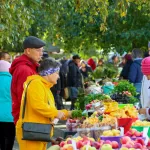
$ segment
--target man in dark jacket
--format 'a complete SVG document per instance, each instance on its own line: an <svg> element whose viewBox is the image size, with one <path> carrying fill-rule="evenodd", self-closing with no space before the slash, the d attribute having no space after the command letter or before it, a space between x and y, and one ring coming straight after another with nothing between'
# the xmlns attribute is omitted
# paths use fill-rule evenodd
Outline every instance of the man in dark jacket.
<svg viewBox="0 0 150 150"><path fill-rule="evenodd" d="M143 74L141 70L142 55L143 55L142 51L139 49L133 49L132 54L132 56L134 60L131 66L130 67L129 75L128 78L130 82L134 84L135 87L137 92L139 93L138 96L139 94L138 99L139 97L141 92L141 88L142 82Z"/></svg>
<svg viewBox="0 0 150 150"><path fill-rule="evenodd" d="M23 89L23 85L29 75L37 74L37 67L39 66L38 63L41 59L43 54L43 46L45 46L45 43L41 40L33 36L29 36L24 40L23 45L24 50L24 54L19 57L16 58L12 63L10 70L9 70L12 75L11 91L12 99L12 114L14 118L15 125L19 118L20 108L21 101Z"/></svg>
<svg viewBox="0 0 150 150"><path fill-rule="evenodd" d="M68 69L67 80L67 84L69 88L70 86L70 92L71 106L71 110L74 109L74 104L77 98L78 94L78 88L81 87L82 87L82 80L80 71L78 65L79 67L80 59L79 55L75 55L71 58L73 59L69 61L68 64Z"/></svg>

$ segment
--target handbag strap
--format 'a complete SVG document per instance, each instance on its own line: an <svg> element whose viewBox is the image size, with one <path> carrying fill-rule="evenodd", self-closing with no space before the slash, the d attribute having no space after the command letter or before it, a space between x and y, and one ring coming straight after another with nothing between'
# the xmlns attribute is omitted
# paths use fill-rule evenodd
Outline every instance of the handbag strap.
<svg viewBox="0 0 150 150"><path fill-rule="evenodd" d="M22 114L22 120L24 118L25 114L26 101L27 97L26 99L27 95L27 89L32 80L30 80L27 85L25 92L24 101Z"/></svg>

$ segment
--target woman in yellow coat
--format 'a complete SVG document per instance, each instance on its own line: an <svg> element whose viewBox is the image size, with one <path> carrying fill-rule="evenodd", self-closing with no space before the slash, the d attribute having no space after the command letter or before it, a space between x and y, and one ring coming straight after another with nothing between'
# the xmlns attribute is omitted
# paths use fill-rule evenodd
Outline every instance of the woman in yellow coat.
<svg viewBox="0 0 150 150"><path fill-rule="evenodd" d="M16 126L16 132L17 140L19 144L19 150L46 150L47 146L47 142L33 141L26 140L22 140L22 123L25 122L45 123L45 124L49 123L51 124L55 118L62 119L69 117L71 113L66 110L58 110L56 109L54 99L50 89L54 84L56 84L59 77L59 73L60 65L58 62L51 58L49 58L44 60L41 64L39 68L39 75L37 75L29 76L24 84L24 90L21 103L20 116ZM23 108L25 91L27 86L28 82L30 82L30 83L27 89L27 95L26 102L24 119L22 119L22 112ZM54 135L50 132L50 136Z"/></svg>

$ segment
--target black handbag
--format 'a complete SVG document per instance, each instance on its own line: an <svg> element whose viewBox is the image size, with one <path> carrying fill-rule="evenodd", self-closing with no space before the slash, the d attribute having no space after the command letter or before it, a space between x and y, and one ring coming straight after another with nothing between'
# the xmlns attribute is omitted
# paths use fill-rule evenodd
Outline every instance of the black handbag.
<svg viewBox="0 0 150 150"><path fill-rule="evenodd" d="M50 142L51 141L50 136L51 131L53 127L53 125L51 124L34 123L31 122L23 122L22 125L22 140L38 141ZM27 95L27 89L29 85L32 80L28 83L25 93L24 100L22 115L22 121L25 115L26 100L27 98L26 99Z"/></svg>

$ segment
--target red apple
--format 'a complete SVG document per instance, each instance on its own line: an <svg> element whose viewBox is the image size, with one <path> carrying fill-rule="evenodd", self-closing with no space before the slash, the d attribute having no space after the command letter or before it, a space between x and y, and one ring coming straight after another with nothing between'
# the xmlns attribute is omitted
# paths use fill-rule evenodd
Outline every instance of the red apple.
<svg viewBox="0 0 150 150"><path fill-rule="evenodd" d="M81 141L79 141L76 143L77 149L78 149L82 148L84 145Z"/></svg>
<svg viewBox="0 0 150 150"><path fill-rule="evenodd" d="M141 133L137 131L135 131L134 134L136 137L140 137L141 135Z"/></svg>
<svg viewBox="0 0 150 150"><path fill-rule="evenodd" d="M142 145L139 143L135 143L133 148L140 149L142 149Z"/></svg>
<svg viewBox="0 0 150 150"><path fill-rule="evenodd" d="M88 137L84 136L82 140L83 141L89 141Z"/></svg>
<svg viewBox="0 0 150 150"><path fill-rule="evenodd" d="M138 138L138 140L137 138L135 142L138 143L140 143L143 147L145 145L144 140L142 138Z"/></svg>
<svg viewBox="0 0 150 150"><path fill-rule="evenodd" d="M72 142L73 141L69 140L68 139L67 144L72 144Z"/></svg>
<svg viewBox="0 0 150 150"><path fill-rule="evenodd" d="M99 142L101 147L104 143L104 140L100 140Z"/></svg>
<svg viewBox="0 0 150 150"><path fill-rule="evenodd" d="M115 149L119 148L119 146L118 142L114 141L112 141L111 144L113 149Z"/></svg>
<svg viewBox="0 0 150 150"><path fill-rule="evenodd" d="M127 149L132 148L133 148L133 146L129 144L125 144L124 147L129 148Z"/></svg>
<svg viewBox="0 0 150 150"><path fill-rule="evenodd" d="M131 136L133 135L131 131L129 131L125 133L125 136L133 137Z"/></svg>
<svg viewBox="0 0 150 150"><path fill-rule="evenodd" d="M129 141L125 144L128 144L132 146L133 147L134 146L134 142L133 141Z"/></svg>
<svg viewBox="0 0 150 150"><path fill-rule="evenodd" d="M66 144L65 143L63 140L60 144L60 147L62 147Z"/></svg>
<svg viewBox="0 0 150 150"><path fill-rule="evenodd" d="M121 142L122 144L126 144L127 142L131 141L130 137L126 136L125 136L121 138Z"/></svg>
<svg viewBox="0 0 150 150"><path fill-rule="evenodd" d="M106 141L105 140L103 144L107 144L111 145L111 141L107 140Z"/></svg>
<svg viewBox="0 0 150 150"><path fill-rule="evenodd" d="M100 143L96 142L94 142L93 145L96 149L100 149Z"/></svg>

